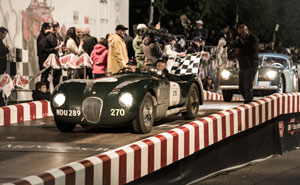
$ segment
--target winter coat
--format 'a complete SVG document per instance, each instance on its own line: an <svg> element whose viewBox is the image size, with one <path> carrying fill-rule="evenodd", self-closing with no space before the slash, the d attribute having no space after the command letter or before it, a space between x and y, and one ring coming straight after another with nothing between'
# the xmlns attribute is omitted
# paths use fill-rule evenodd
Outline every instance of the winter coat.
<svg viewBox="0 0 300 185"><path fill-rule="evenodd" d="M51 101L50 100L51 94L49 93L43 93L43 92L38 90L34 90L32 94L32 97L34 101L45 100Z"/></svg>
<svg viewBox="0 0 300 185"><path fill-rule="evenodd" d="M39 60L39 66L41 71L43 69L43 65L45 61L48 57L49 55L53 53L58 57L59 57L58 51L54 48L57 47L58 43L57 44L57 39L56 35L50 32L48 32L44 34L41 33L38 38L37 41L37 49Z"/></svg>
<svg viewBox="0 0 300 185"><path fill-rule="evenodd" d="M151 65L156 64L156 60L161 57L162 53L160 46L158 42L152 42L150 38L146 37L143 41L143 45L142 45L145 56L145 63L146 65L153 64Z"/></svg>
<svg viewBox="0 0 300 185"><path fill-rule="evenodd" d="M172 48L170 44L167 44L164 48L164 55L166 55L172 58L176 58L178 54L178 52L172 50Z"/></svg>
<svg viewBox="0 0 300 185"><path fill-rule="evenodd" d="M109 46L109 51L107 65L107 71L112 74L116 73L121 69L125 67L127 62L128 62L128 58L126 45L123 39L117 34L111 34L108 40Z"/></svg>
<svg viewBox="0 0 300 185"><path fill-rule="evenodd" d="M37 39L37 53L39 65L40 70L42 70L44 61L47 59L43 54L42 47L46 45L45 43L46 39L45 41L46 34L44 33L40 33Z"/></svg>
<svg viewBox="0 0 300 185"><path fill-rule="evenodd" d="M107 67L107 62L109 50L104 46L100 44L96 44L90 56L93 62L93 68L92 73L95 74L105 74L105 70Z"/></svg>

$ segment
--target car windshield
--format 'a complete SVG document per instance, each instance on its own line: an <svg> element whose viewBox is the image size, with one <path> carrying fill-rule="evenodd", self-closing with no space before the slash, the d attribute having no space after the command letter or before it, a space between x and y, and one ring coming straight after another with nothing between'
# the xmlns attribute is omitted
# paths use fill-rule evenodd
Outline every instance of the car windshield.
<svg viewBox="0 0 300 185"><path fill-rule="evenodd" d="M288 68L289 66L287 59L279 57L267 56L264 57L264 58L261 56L259 57L260 63L263 66L275 66L279 67Z"/></svg>

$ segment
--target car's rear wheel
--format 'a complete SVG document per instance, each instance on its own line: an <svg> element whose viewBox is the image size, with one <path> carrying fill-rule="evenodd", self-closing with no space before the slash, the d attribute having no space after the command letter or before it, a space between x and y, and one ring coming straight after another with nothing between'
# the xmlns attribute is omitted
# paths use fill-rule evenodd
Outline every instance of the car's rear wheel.
<svg viewBox="0 0 300 185"><path fill-rule="evenodd" d="M199 91L197 86L195 85L197 84L192 84L189 90L188 96L187 111L188 112L182 112L182 117L183 115L184 119L189 119L187 120L193 119L197 116L199 108L199 100L200 102L199 95Z"/></svg>
<svg viewBox="0 0 300 185"><path fill-rule="evenodd" d="M59 131L60 130L62 132L69 132L73 131L76 126L76 124L64 123L57 121L56 120L56 125Z"/></svg>
<svg viewBox="0 0 300 185"><path fill-rule="evenodd" d="M139 108L139 111L137 117L133 120L132 125L133 123L133 128L136 133L142 134L149 133L151 130L153 126L154 120L154 103L152 95L148 92L145 96Z"/></svg>
<svg viewBox="0 0 300 185"><path fill-rule="evenodd" d="M230 91L222 90L222 92L223 98L225 102L231 102L232 100L233 95Z"/></svg>

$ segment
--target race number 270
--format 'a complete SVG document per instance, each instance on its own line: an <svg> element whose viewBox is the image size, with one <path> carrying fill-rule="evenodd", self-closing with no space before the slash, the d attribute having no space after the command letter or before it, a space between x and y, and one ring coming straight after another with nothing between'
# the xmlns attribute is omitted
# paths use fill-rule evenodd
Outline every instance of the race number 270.
<svg viewBox="0 0 300 185"><path fill-rule="evenodd" d="M115 117L116 116L125 116L125 110L123 109L113 109L109 110L111 111L111 116Z"/></svg>

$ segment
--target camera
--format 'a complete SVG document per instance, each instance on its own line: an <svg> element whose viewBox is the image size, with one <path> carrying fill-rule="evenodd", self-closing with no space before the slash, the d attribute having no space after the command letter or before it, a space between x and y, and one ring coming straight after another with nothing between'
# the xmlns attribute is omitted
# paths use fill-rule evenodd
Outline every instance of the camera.
<svg viewBox="0 0 300 185"><path fill-rule="evenodd" d="M157 42L161 44L163 44L167 41L170 41L171 39L171 35L168 31L168 30L163 28L159 30L153 28L153 29L150 28L145 32L144 37L149 37L153 42Z"/></svg>

